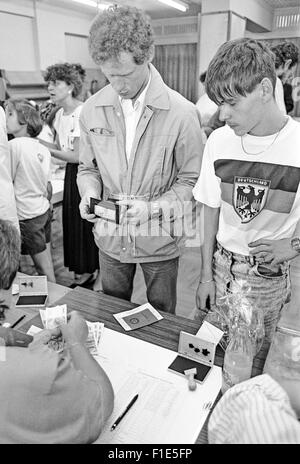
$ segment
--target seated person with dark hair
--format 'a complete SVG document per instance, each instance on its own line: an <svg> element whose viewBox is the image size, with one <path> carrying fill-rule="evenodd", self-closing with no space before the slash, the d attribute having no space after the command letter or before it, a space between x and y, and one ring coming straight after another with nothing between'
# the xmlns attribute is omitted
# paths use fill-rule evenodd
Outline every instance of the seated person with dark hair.
<svg viewBox="0 0 300 464"><path fill-rule="evenodd" d="M52 331L43 330L27 348L12 346L1 347L0 370L0 444L20 443L29 444L87 444L96 440L113 409L114 397L112 386L106 374L89 352L85 345L88 332L86 321L76 312L72 312L68 323ZM12 283L18 269L20 253L20 238L14 226L9 222L0 219L0 313L3 317L12 305ZM54 335L63 335L67 347L62 353L54 352L46 344Z"/></svg>

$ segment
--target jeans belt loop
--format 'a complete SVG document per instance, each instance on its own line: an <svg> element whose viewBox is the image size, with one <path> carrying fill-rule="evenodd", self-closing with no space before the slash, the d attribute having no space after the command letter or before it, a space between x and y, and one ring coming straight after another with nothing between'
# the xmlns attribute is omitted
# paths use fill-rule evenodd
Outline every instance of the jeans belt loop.
<svg viewBox="0 0 300 464"><path fill-rule="evenodd" d="M251 266L254 266L256 263L255 256L251 255L249 257L249 262Z"/></svg>

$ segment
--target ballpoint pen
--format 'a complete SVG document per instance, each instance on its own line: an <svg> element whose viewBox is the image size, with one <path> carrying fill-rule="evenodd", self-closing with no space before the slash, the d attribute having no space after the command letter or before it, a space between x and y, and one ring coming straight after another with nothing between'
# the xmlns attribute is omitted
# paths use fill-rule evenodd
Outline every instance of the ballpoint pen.
<svg viewBox="0 0 300 464"><path fill-rule="evenodd" d="M25 315L22 316L16 321L11 325L11 328L13 328L27 316Z"/></svg>
<svg viewBox="0 0 300 464"><path fill-rule="evenodd" d="M117 426L123 418L131 408L137 399L138 398L138 394L136 394L130 402L126 408L123 412L115 421L113 425L112 425L110 430L113 431Z"/></svg>

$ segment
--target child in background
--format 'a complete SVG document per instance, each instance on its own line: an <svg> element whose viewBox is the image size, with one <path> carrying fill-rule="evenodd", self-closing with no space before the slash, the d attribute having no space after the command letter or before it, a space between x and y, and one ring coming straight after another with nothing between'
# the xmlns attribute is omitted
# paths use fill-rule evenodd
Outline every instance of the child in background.
<svg viewBox="0 0 300 464"><path fill-rule="evenodd" d="M22 245L21 250L22 254L30 255L35 265L37 272L41 275L46 275L49 281L55 282L54 272L50 249L51 225L51 215L50 200L52 193L52 189L50 181L51 173L50 165L51 157L49 150L39 142L37 138L42 128L42 123L38 110L31 105L28 101L20 99L9 99L6 105L6 111L7 131L16 138L9 141L11 171L14 187L18 217L20 226Z"/></svg>

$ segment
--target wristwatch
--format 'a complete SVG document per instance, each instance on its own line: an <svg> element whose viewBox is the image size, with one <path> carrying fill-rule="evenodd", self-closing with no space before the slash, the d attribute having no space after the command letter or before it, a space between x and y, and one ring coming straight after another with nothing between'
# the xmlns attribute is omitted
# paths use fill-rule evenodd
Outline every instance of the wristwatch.
<svg viewBox="0 0 300 464"><path fill-rule="evenodd" d="M293 249L300 254L300 237L293 237L290 242Z"/></svg>

